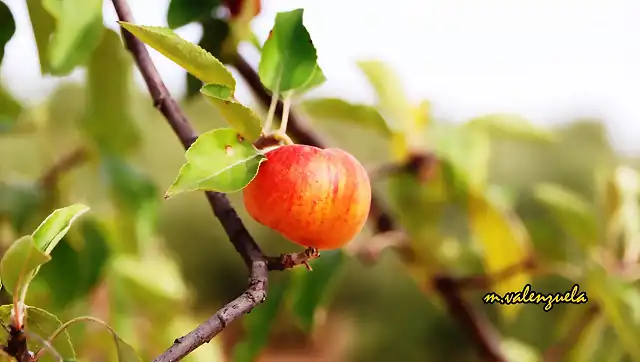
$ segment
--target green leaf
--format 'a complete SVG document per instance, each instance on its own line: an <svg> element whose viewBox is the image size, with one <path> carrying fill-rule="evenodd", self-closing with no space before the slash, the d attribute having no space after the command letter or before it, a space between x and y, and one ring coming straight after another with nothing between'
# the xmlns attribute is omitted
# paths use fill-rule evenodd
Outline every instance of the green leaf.
<svg viewBox="0 0 640 362"><path fill-rule="evenodd" d="M100 43L90 57L87 69L87 111L81 121L81 127L102 151L113 154L122 154L132 151L138 144L140 140L139 130L135 124L131 113L132 81L132 70L130 56L126 51L117 33L111 30L105 29L101 32Z"/></svg>
<svg viewBox="0 0 640 362"><path fill-rule="evenodd" d="M43 280L50 288L52 301L57 307L62 308L70 304L74 301L89 294L100 280L110 252L104 232L96 220L88 219L81 223L80 228L82 238L73 243L69 242L67 236L51 253L52 261L44 265L39 272L39 279ZM73 279L73 283L68 282Z"/></svg>
<svg viewBox="0 0 640 362"><path fill-rule="evenodd" d="M233 97L233 90L225 86L214 84L208 84L202 87L201 92L210 103L214 105L231 126L247 140L253 142L259 138L262 130L260 120L256 114L249 108L237 102Z"/></svg>
<svg viewBox="0 0 640 362"><path fill-rule="evenodd" d="M49 44L48 54L52 75L67 75L77 66L85 64L93 51L99 44L103 30L102 9L103 0L50 0L48 9L55 19L55 30Z"/></svg>
<svg viewBox="0 0 640 362"><path fill-rule="evenodd" d="M297 9L287 12L281 12L276 15L275 23L270 35L263 46L259 68L259 75L262 82L267 88L273 92L283 93L289 91L301 92L322 84L326 79L322 71L317 64L317 54L309 33L303 24L303 9Z"/></svg>
<svg viewBox="0 0 640 362"><path fill-rule="evenodd" d="M546 142L556 141L556 135L551 131L536 126L529 122L526 118L512 114L491 114L475 118L466 123L465 126L472 129L487 131L491 135L495 137Z"/></svg>
<svg viewBox="0 0 640 362"><path fill-rule="evenodd" d="M20 102L12 96L8 90L0 83L0 134L13 131L15 129L14 127L22 111L22 106Z"/></svg>
<svg viewBox="0 0 640 362"><path fill-rule="evenodd" d="M26 330L39 336L46 339L62 326L62 322L56 316L45 310L30 306L26 306ZM75 352L69 334L64 330L52 343L53 348L63 357L65 361L75 361ZM0 306L0 320L6 325L10 324L11 311L13 308L13 304ZM35 338L28 338L27 341L28 346L31 351L37 351L44 347L42 340ZM57 359L53 358L47 353L41 361L57 361Z"/></svg>
<svg viewBox="0 0 640 362"><path fill-rule="evenodd" d="M634 288L634 286L623 281L600 266L593 265L588 273L586 285L584 289L589 291L588 297L600 306L606 319L616 332L619 340L624 348L633 358L633 360L640 360L640 345L636 342L638 333L640 333L640 327L638 322L638 318L634 318L632 310L628 304L628 292Z"/></svg>
<svg viewBox="0 0 640 362"><path fill-rule="evenodd" d="M0 275L4 288L17 299L21 295L24 288L27 288L33 277L32 273L34 273L40 265L47 263L52 258L43 252L35 245L34 240L31 235L26 235L15 241L7 250L0 261Z"/></svg>
<svg viewBox="0 0 640 362"><path fill-rule="evenodd" d="M303 110L313 119L324 120L330 120L339 122L352 123L365 128L370 128L385 137L391 137L392 133L385 120L375 108L367 105L355 104L336 98L323 98L307 100L302 103Z"/></svg>
<svg viewBox="0 0 640 362"><path fill-rule="evenodd" d="M230 32L230 26L226 21L215 18L210 18L201 22L203 30L203 34L198 44L202 48L210 53L222 62L229 62L229 58L227 48L229 48L228 39ZM187 98L191 97L199 93L204 83L189 73L187 73Z"/></svg>
<svg viewBox="0 0 640 362"><path fill-rule="evenodd" d="M522 262L528 257L527 252L529 241L529 236L527 231L519 218L497 206L495 202L483 194L473 192L469 194L468 206L470 229L474 238L482 245L484 266L487 274L492 275L512 266ZM514 292L522 289L530 280L530 275L523 272L517 272L509 278L504 279L494 284L495 292L502 295L508 292ZM510 319L514 318L522 305L515 304L508 306L500 306L501 311L505 317Z"/></svg>
<svg viewBox="0 0 640 362"><path fill-rule="evenodd" d="M303 268L298 268L292 271L294 280L293 279L294 298L292 308L294 313L302 327L307 333L311 332L313 327L317 309L328 301L331 296L332 289L337 281L337 277L344 267L345 256L342 250L333 250L323 252L320 258L312 262L313 270L309 271Z"/></svg>
<svg viewBox="0 0 640 362"><path fill-rule="evenodd" d="M580 195L559 185L550 183L540 183L534 187L533 194L536 199L545 206L552 216L559 224L568 235L575 239L575 241L585 248L593 245L597 242L598 236L596 217L591 205Z"/></svg>
<svg viewBox="0 0 640 362"><path fill-rule="evenodd" d="M242 319L246 333L244 340L234 346L233 355L233 362L254 362L267 343L271 328L284 302L290 286L290 276L286 274L280 274L277 278L270 277L268 297L265 302L259 305Z"/></svg>
<svg viewBox="0 0 640 362"><path fill-rule="evenodd" d="M33 218L34 214L37 214L39 208L43 205L44 195L42 190L39 184L19 182L6 182L0 181L0 215L8 217L14 229L19 232L26 232L25 228Z"/></svg>
<svg viewBox="0 0 640 362"><path fill-rule="evenodd" d="M183 39L170 29L161 27L149 26L141 26L119 21L120 25L139 39L183 68L188 72L205 83L219 84L227 87L233 91L235 88L235 80L231 74L218 59L197 45Z"/></svg>
<svg viewBox="0 0 640 362"><path fill-rule="evenodd" d="M219 0L171 0L169 6L167 16L167 21L170 28L175 29L196 21L202 20L210 17L214 9L220 5L221 1Z"/></svg>
<svg viewBox="0 0 640 362"><path fill-rule="evenodd" d="M119 238L127 241L119 245L126 250L138 251L143 242L151 241L157 224L160 201L158 187L150 177L131 165L121 158L106 155L102 157L101 168L111 192L115 204L118 210L118 217L117 221L123 233Z"/></svg>
<svg viewBox="0 0 640 362"><path fill-rule="evenodd" d="M44 0L26 0L28 10L37 48L42 76L50 73L50 66L48 57L51 37L55 29L55 19L44 7Z"/></svg>
<svg viewBox="0 0 640 362"><path fill-rule="evenodd" d="M375 90L379 108L383 116L390 122L389 125L392 129L408 133L412 131L412 125L413 121L411 104L405 92L401 81L396 73L388 66L381 61L371 60L369 61L359 61L357 64Z"/></svg>
<svg viewBox="0 0 640 362"><path fill-rule="evenodd" d="M177 178L165 194L165 199L181 193L198 190L205 191L214 191L228 193L239 191L248 185L257 174L260 163L266 159L249 141L240 137L234 129L217 129L202 134L198 138L185 153L187 161L180 170Z"/></svg>
<svg viewBox="0 0 640 362"><path fill-rule="evenodd" d="M0 1L0 62L1 64L4 54L5 45L7 44L14 34L16 29L15 21L11 12L7 5L4 2Z"/></svg>
<svg viewBox="0 0 640 362"><path fill-rule="evenodd" d="M79 217L88 211L90 208L82 204L75 204L67 207L54 210L39 226L32 234L36 247L46 254L50 254L57 244L68 231L72 223Z"/></svg>

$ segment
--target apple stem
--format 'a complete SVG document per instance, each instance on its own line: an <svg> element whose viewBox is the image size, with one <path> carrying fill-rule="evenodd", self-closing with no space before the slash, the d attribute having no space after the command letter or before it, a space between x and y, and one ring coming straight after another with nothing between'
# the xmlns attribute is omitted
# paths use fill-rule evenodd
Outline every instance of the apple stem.
<svg viewBox="0 0 640 362"><path fill-rule="evenodd" d="M282 134L286 133L291 104L292 92L288 92L290 93L287 93L283 100L283 108L280 129L279 129Z"/></svg>
<svg viewBox="0 0 640 362"><path fill-rule="evenodd" d="M276 87L272 94L271 101L268 111L267 117L264 124L263 129L263 134L268 134L272 126L276 108L279 98L279 79L276 86Z"/></svg>

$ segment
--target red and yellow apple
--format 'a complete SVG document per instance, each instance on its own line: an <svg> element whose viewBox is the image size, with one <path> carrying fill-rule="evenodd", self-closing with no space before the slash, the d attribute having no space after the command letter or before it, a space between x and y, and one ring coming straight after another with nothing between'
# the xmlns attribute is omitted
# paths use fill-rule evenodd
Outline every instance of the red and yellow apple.
<svg viewBox="0 0 640 362"><path fill-rule="evenodd" d="M322 149L311 146L294 144L282 146L269 151L265 155L267 159L261 164L257 175L251 183L243 190L244 202L247 212L258 222L278 232L290 241L306 247L321 250L336 249L344 246L361 231L367 219L371 202L371 186L366 170L351 154L336 148Z"/></svg>

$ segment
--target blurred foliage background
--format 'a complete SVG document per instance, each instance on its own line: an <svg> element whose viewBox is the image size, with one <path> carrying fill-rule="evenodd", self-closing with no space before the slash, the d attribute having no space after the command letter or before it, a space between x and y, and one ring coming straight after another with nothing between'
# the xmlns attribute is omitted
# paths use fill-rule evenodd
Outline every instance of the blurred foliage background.
<svg viewBox="0 0 640 362"><path fill-rule="evenodd" d="M638 159L620 158L612 149L600 119L580 119L553 129L538 129L515 115L485 115L461 124L431 118L430 103L409 104L392 70L376 60L358 64L379 96L377 105L355 105L337 98L297 100L293 108L334 146L348 150L372 171L403 165L418 155L431 155L437 162L421 163L419 169L396 167L398 171L373 173L373 188L409 236L396 243L394 234L377 235L368 227L344 250L323 254L310 274L303 268L273 273L268 301L185 359L189 361L285 361L478 361L477 349L466 330L452 319L429 280L439 272L455 276L491 275L532 259L535 265L495 279L493 285L462 291L475 311L486 316L500 334L500 345L510 361L594 361L640 361L640 349L635 341L640 329L640 295L636 286L640 231ZM108 321L126 342L132 343L144 360L150 360L246 288L247 271L200 193L187 194L164 202L161 197L184 161L184 151L144 89L132 86L133 63L116 33L103 27L101 0L64 1L27 0L43 73L61 77L79 66L87 69L86 83L65 82L43 103L27 108L0 87L0 246L5 250L15 239L32 231L51 210L80 201L93 208L64 239L32 285L27 303L50 311L64 321L80 315L92 315ZM200 45L224 62L234 64L238 41L257 42L247 29L258 2L172 0L167 21L172 28L199 21L205 30ZM503 306L482 304L484 293L519 291L527 282L539 293L565 292L577 283L590 299L585 305L558 304L545 313L540 305ZM108 333L76 325L69 330L78 355L90 361L113 361L113 347ZM226 123L197 92L201 84L187 75L190 92L179 103L201 133ZM228 195L255 239L270 256L299 249L250 219L244 210L240 193ZM7 6L0 1L0 51L11 37L13 20ZM401 245L383 250L373 263L364 262L364 256L378 245ZM254 101L255 110L264 116L266 109ZM413 258L397 251L409 249ZM3 289L5 305L11 302Z"/></svg>

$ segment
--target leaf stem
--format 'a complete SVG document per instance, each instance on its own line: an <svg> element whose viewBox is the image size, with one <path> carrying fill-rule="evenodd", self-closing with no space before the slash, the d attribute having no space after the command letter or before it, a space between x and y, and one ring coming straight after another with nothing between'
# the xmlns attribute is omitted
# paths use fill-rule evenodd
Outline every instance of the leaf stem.
<svg viewBox="0 0 640 362"><path fill-rule="evenodd" d="M290 93L287 93L283 100L283 108L280 128L279 129L280 133L286 133L290 111L291 104L292 92L288 92Z"/></svg>
<svg viewBox="0 0 640 362"><path fill-rule="evenodd" d="M279 97L279 79L276 85L276 87L272 94L271 99L270 105L268 111L267 117L265 121L263 129L263 133L266 134L270 132L273 122L274 116L275 118L276 107L278 103Z"/></svg>
<svg viewBox="0 0 640 362"><path fill-rule="evenodd" d="M97 318L89 316L80 317L74 318L62 324L59 328L55 330L49 338L45 341L45 346L52 346L53 341L66 329L72 324L78 322L85 321L89 321L94 322L100 324L109 330L114 338L117 339L117 335L113 328L103 321ZM44 347L36 352L35 356L36 358L42 354L44 350Z"/></svg>

